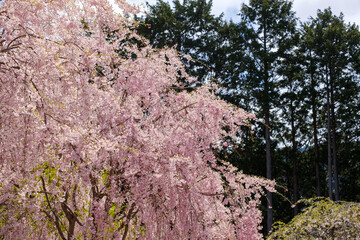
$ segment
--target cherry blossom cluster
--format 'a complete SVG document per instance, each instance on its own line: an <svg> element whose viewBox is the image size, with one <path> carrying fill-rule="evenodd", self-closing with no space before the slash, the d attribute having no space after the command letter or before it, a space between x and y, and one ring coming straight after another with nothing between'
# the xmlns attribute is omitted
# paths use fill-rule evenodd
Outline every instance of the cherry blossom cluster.
<svg viewBox="0 0 360 240"><path fill-rule="evenodd" d="M105 0L4 0L0 7L0 239L11 239L260 239L261 212L258 208L261 197L266 189L274 192L274 182L245 175L229 164L221 161L214 156L217 143L226 137L234 137L253 115L220 100L211 93L213 86L203 86L189 93L177 79L186 75L175 49L151 49L147 40L137 35L134 29L137 23L124 15L138 13L138 7L121 0L115 1L122 13L114 12L114 6Z"/></svg>

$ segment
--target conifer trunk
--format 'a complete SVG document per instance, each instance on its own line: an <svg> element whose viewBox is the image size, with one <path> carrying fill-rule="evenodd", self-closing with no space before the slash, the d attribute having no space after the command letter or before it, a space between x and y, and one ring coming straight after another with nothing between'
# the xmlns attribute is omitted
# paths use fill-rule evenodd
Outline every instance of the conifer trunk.
<svg viewBox="0 0 360 240"><path fill-rule="evenodd" d="M269 122L270 124L269 117L269 109L267 108L265 112L265 125L266 123L265 129L266 149L266 176L268 179L272 179L271 164L271 152L270 135ZM268 232L270 232L273 220L273 216L272 199L272 193L268 191L267 194L268 201L267 210L267 222Z"/></svg>
<svg viewBox="0 0 360 240"><path fill-rule="evenodd" d="M318 138L317 133L318 135L317 124L317 118L316 101L316 97L315 82L313 64L312 59L310 65L311 69L311 95L312 115L313 130L314 148L314 155L316 184L316 194L318 197L321 196L320 183L320 177L319 158L319 153ZM310 52L310 57L312 57L311 54Z"/></svg>
<svg viewBox="0 0 360 240"><path fill-rule="evenodd" d="M298 200L298 194L297 175L297 160L296 151L297 147L296 140L296 133L294 115L294 110L293 103L291 100L291 139L292 145L291 156L293 167L293 201L295 204ZM294 215L295 217L298 213L298 207L299 206L295 205L294 210Z"/></svg>
<svg viewBox="0 0 360 240"><path fill-rule="evenodd" d="M315 164L316 182L316 193L318 197L321 196L320 183L320 178L319 159L319 150L317 134L317 124L316 109L314 103L312 107L313 117L313 128L314 146L314 152Z"/></svg>
<svg viewBox="0 0 360 240"><path fill-rule="evenodd" d="M337 166L337 156L336 137L336 126L335 107L334 87L333 71L330 71L330 98L331 104L330 102L331 114L331 119L332 147L333 168L334 172L334 180L335 196L335 200L338 201L339 199L339 188Z"/></svg>
<svg viewBox="0 0 360 240"><path fill-rule="evenodd" d="M272 179L272 174L271 167L272 169L271 158L271 153L270 130L270 110L269 87L269 64L266 56L263 60L264 68L264 104L265 125L265 130L266 152L266 176L268 179ZM269 233L271 229L273 221L273 208L272 193L268 191L267 194L268 201L267 210L267 232ZM263 45L264 51L266 54L268 50L267 47L267 33L266 20L264 19L264 28L263 32L264 36L264 41Z"/></svg>
<svg viewBox="0 0 360 240"><path fill-rule="evenodd" d="M332 201L333 200L332 191L332 170L331 163L332 165L331 148L331 135L330 116L330 95L329 82L327 68L326 66L326 74L325 72L326 78L326 91L327 111L327 128L328 134L327 139L328 145L327 143L328 151L328 183L329 197Z"/></svg>

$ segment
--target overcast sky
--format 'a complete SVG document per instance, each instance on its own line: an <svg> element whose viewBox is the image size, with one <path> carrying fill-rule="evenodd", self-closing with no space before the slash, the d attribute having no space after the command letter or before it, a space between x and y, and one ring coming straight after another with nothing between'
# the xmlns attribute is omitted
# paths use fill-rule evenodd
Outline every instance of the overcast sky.
<svg viewBox="0 0 360 240"><path fill-rule="evenodd" d="M317 8L323 10L326 8L331 7L333 13L338 16L343 11L345 21L353 23L360 25L360 0L293 0L293 9L296 13L296 16L300 18L301 21L306 21L311 16L316 17ZM236 22L238 22L240 18L236 15L239 13L242 3L248 4L249 0L213 0L213 12L216 16L223 12L225 15L225 19L231 19ZM128 1L138 3L147 2L144 0L130 0ZM148 0L149 3L152 4L156 3L156 0ZM169 1L172 2L172 0Z"/></svg>

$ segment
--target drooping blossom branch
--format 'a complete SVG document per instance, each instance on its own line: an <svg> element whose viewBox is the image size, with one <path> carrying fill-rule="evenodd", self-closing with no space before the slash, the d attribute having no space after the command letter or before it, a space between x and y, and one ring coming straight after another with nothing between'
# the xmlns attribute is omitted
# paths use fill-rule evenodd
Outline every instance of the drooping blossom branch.
<svg viewBox="0 0 360 240"><path fill-rule="evenodd" d="M134 22L115 12L112 5L106 0L59 0L55 1L41 0L33 1L5 0L0 10L0 238L7 239L76 239L98 238L111 239L261 239L260 229L261 213L258 207L265 189L273 191L274 182L245 175L232 166L216 158L215 154L217 143L226 137L236 139L237 134L253 115L222 101L212 94L212 86L198 87L189 93L178 87L179 71L182 77L187 76L174 49L152 49L146 40L137 35L132 28ZM115 2L124 14L138 11L137 7L122 0Z"/></svg>

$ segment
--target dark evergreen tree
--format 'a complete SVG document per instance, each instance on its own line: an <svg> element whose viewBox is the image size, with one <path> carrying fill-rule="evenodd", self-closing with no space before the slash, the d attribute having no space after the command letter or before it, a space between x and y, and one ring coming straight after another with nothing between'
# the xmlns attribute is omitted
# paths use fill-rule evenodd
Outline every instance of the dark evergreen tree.
<svg viewBox="0 0 360 240"><path fill-rule="evenodd" d="M330 8L318 12L317 16L303 26L304 34L304 42L307 48L307 53L315 55L311 59L312 63L307 70L310 74L311 94L313 94L317 85L318 91L322 91L325 98L323 102L326 115L327 127L326 125L328 160L328 186L329 196L332 200L334 193L335 201L340 199L338 160L343 158L339 155L340 147L342 129L352 136L352 133L342 127L347 121L345 116L349 114L345 109L356 109L356 103L359 99L359 81L356 72L356 67L358 63L358 54L360 41L358 29L355 25L345 24L342 14L338 16L333 15ZM315 103L314 95L312 95L313 107ZM317 72L321 78L314 77ZM358 126L358 122L352 126ZM314 132L318 130L314 126Z"/></svg>
<svg viewBox="0 0 360 240"><path fill-rule="evenodd" d="M297 48L289 49L285 57L279 66L278 74L282 76L279 85L281 88L280 100L279 109L280 107L279 116L283 122L277 130L279 139L281 139L285 147L289 149L289 155L292 165L292 200L295 204L299 199L298 174L298 166L302 156L301 152L306 150L304 147L304 138L302 137L306 123L306 112L304 108L304 102L305 100L303 84L303 72L300 64L302 57ZM293 34L293 46L297 46L299 42L299 34ZM297 204L294 208L294 215L297 215L299 211Z"/></svg>
<svg viewBox="0 0 360 240"><path fill-rule="evenodd" d="M139 24L138 32L150 40L151 45L156 48L172 47L176 47L180 56L187 67L186 69L189 74L197 78L200 82L213 80L216 74L215 72L218 67L217 63L222 59L223 54L219 53L222 42L218 40L219 34L218 32L223 24L222 16L216 17L211 13L212 1L202 0L173 0L173 7L167 2L158 0L155 5L147 4L149 10L146 16L137 18L143 24ZM194 61L189 61L184 55L190 55Z"/></svg>
<svg viewBox="0 0 360 240"><path fill-rule="evenodd" d="M309 142L308 146L312 148L308 149L313 152L312 157L314 165L315 173L316 195L321 196L320 174L319 155L319 112L321 106L320 102L322 98L319 91L320 85L320 75L318 67L319 60L315 52L316 46L314 36L314 23L306 23L302 24L301 33L300 49L301 55L301 65L303 69L303 77L305 108L309 113L309 117L311 120L308 124L308 136Z"/></svg>
<svg viewBox="0 0 360 240"><path fill-rule="evenodd" d="M240 35L243 39L245 46L246 59L247 63L245 71L241 73L241 78L246 79L247 89L251 89L251 93L255 100L253 104L258 111L258 116L264 119L265 124L264 137L266 145L266 177L272 180L271 147L271 135L270 130L273 124L272 110L273 110L278 101L279 92L277 71L279 61L285 57L287 51L292 48L292 37L296 29L296 22L295 14L291 9L292 3L285 0L250 0L249 5L243 5L240 13L241 21L239 25ZM273 219L272 198L270 191L267 195L268 200L267 215L267 230L270 231Z"/></svg>

